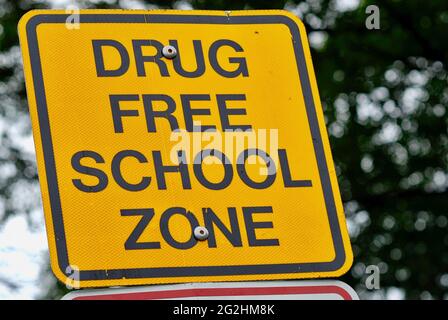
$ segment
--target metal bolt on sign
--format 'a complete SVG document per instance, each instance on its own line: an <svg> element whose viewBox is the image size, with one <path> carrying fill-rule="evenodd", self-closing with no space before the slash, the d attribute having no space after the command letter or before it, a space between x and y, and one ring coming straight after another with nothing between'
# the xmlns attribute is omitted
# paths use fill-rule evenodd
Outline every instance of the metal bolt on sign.
<svg viewBox="0 0 448 320"><path fill-rule="evenodd" d="M209 235L209 230L208 232L207 228L200 226L199 226L194 229L194 235L196 239L201 241L204 240L208 239Z"/></svg>
<svg viewBox="0 0 448 320"><path fill-rule="evenodd" d="M162 53L165 58L172 59L177 56L177 51L175 47L170 45L163 46Z"/></svg>

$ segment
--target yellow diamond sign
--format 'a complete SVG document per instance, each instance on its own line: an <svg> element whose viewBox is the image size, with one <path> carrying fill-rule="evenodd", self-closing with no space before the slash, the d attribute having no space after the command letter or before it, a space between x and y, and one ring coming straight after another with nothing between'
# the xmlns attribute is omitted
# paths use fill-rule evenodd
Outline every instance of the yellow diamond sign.
<svg viewBox="0 0 448 320"><path fill-rule="evenodd" d="M44 10L30 12L21 19L19 29L49 244L52 269L58 278L85 287L160 283L336 277L347 271L352 262L352 254L305 30L299 19L284 11L251 11L229 12L205 11L133 11L89 10L74 12Z"/></svg>

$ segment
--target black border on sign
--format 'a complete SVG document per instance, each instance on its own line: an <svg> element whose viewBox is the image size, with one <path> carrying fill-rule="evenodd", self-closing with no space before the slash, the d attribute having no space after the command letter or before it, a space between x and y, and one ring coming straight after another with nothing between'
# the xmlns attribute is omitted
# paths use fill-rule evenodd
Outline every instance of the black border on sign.
<svg viewBox="0 0 448 320"><path fill-rule="evenodd" d="M298 25L293 19L283 15L225 16L211 15L138 14L92 14L80 14L80 23L145 23L210 24L234 25L249 24L284 24L289 28L296 57L297 66L304 99L324 196L335 252L334 261L326 262L244 265L142 268L101 270L79 270L80 281L99 280L152 278L173 277L221 276L242 275L326 272L335 271L342 267L346 259L342 237L324 150L314 103L308 72ZM39 14L30 18L26 25L26 29L40 130L51 209L59 268L67 277L72 273L65 269L70 265L67 248L56 170L42 71L37 33L37 26L43 23L66 23L69 14Z"/></svg>

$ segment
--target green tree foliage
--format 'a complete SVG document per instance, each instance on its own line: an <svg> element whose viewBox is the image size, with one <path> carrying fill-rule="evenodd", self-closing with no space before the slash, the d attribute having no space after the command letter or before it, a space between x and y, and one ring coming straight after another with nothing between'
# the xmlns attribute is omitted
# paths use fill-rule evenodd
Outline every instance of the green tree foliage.
<svg viewBox="0 0 448 320"><path fill-rule="evenodd" d="M422 2L417 0L373 1L346 1L312 0L304 1L258 0L236 1L213 0L169 1L156 0L151 2L99 1L79 1L78 6L86 8L118 8L137 3L144 7L180 8L191 7L198 9L228 10L285 8L295 13L304 21L311 42L314 65L323 104L340 186L352 240L355 258L352 270L342 279L356 288L364 296L375 294L366 292L363 282L366 265L375 264L380 266L382 294L392 287L402 288L406 298L446 298L448 294L448 137L447 124L448 91L447 80L448 48L448 2L435 0ZM14 214L28 212L39 203L17 195L18 191L32 189L37 180L34 156L20 148L17 137L29 133L30 128L27 111L16 29L18 20L28 9L49 5L40 2L0 0L0 121L1 129L0 162L0 224ZM369 30L365 27L366 7L375 3L380 9L380 30ZM64 290L61 284L48 288L48 297L57 298ZM351 3L359 4L352 7L346 6Z"/></svg>

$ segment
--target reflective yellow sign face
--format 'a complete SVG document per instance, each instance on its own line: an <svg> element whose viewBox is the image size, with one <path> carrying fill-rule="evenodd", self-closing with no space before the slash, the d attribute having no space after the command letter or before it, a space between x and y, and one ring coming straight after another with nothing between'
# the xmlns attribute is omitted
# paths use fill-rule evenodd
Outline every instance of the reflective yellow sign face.
<svg viewBox="0 0 448 320"><path fill-rule="evenodd" d="M70 281L83 287L185 282L336 277L347 271L352 263L352 254L304 25L292 14L282 11L215 12L211 11L95 11L78 12L52 11L32 11L22 18L19 28L53 272L62 281Z"/></svg>

